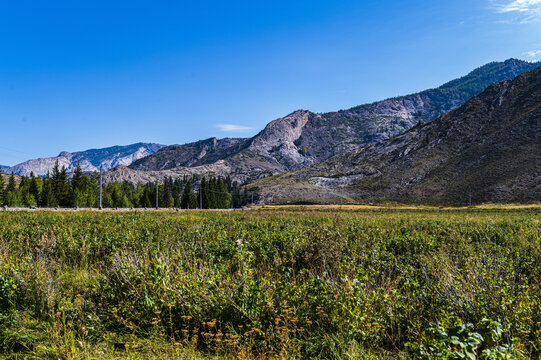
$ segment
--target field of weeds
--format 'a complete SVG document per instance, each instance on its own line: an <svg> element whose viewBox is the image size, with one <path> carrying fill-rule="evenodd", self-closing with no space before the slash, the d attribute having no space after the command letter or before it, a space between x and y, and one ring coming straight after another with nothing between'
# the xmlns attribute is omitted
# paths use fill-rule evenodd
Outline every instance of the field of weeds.
<svg viewBox="0 0 541 360"><path fill-rule="evenodd" d="M539 359L541 352L541 215L537 208L479 209L379 209L375 211L301 207L224 212L0 212L0 357L14 359L128 359L259 358L299 359L316 358L373 359L415 358L422 359Z"/></svg>

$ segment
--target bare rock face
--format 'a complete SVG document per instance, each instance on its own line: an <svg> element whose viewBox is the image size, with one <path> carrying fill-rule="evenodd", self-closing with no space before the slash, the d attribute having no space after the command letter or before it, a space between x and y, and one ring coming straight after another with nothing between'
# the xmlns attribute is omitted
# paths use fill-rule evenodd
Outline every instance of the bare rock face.
<svg viewBox="0 0 541 360"><path fill-rule="evenodd" d="M212 138L182 145L172 145L161 148L153 155L141 158L130 165L130 169L146 171L168 170L178 167L186 167L197 166L210 163L219 160L217 159L207 160L215 155L220 155L223 151L241 143L247 140L242 138L226 138L222 139Z"/></svg>
<svg viewBox="0 0 541 360"><path fill-rule="evenodd" d="M410 95L385 100L334 112L318 114L305 110L299 110L269 123L260 133L249 139L219 139L213 138L183 145L166 146L153 154L132 163L129 169L149 173L140 175L140 179L155 180L163 176L157 172L170 171L166 174L210 173L228 175L240 182L253 182L265 177L310 167L334 157L377 143L404 133L421 123L428 123L434 119L460 106L473 96L480 93L493 83L512 78L519 74L540 67L541 63L530 63L513 59L502 62L494 62L477 69L465 76L447 83L437 88ZM311 180L311 184L330 184L336 180L319 177ZM355 178L341 179L339 183L349 186L359 179L357 174ZM411 146L401 150L400 157L407 156L416 150ZM378 167L368 166L362 171L368 173ZM129 179L139 178L132 174Z"/></svg>
<svg viewBox="0 0 541 360"><path fill-rule="evenodd" d="M541 201L541 67L516 77L493 85L458 108L427 124L416 126L403 134L374 144L370 144L301 170L258 181L252 185L264 200L278 202L335 202L338 197L356 201L386 200L416 202L453 203L482 202Z"/></svg>
<svg viewBox="0 0 541 360"><path fill-rule="evenodd" d="M141 183L146 183L158 181L162 181L167 178L175 178L199 174L212 174L225 176L231 172L231 168L222 160L209 165L205 165L193 167L179 167L167 170L151 171L145 171L135 170L125 166L118 166L103 174L104 183L115 182L113 181L121 182L125 180L134 184Z"/></svg>
<svg viewBox="0 0 541 360"><path fill-rule="evenodd" d="M309 111L298 110L283 118L278 119L271 122L266 126L264 130L254 137L247 150L265 156L271 155L273 157L287 169L313 164L315 160L307 151L303 153L302 136L311 114Z"/></svg>
<svg viewBox="0 0 541 360"><path fill-rule="evenodd" d="M5 172L13 172L14 174L28 176L33 172L37 176L45 175L49 171L51 171L57 161L60 167L65 166L68 172L74 171L78 163L84 172L100 171L100 166L105 171L120 165L129 165L136 160L152 154L164 146L163 145L148 143L138 143L133 145L121 146L116 146L100 149L93 149L80 152L71 153L63 151L56 157L33 159L6 169Z"/></svg>

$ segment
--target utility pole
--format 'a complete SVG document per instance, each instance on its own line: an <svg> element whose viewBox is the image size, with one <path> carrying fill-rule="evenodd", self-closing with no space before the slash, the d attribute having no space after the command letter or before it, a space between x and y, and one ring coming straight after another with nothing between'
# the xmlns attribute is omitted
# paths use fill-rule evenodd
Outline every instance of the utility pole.
<svg viewBox="0 0 541 360"><path fill-rule="evenodd" d="M469 205L471 208L472 202L472 196L471 191L470 189L469 196Z"/></svg>
<svg viewBox="0 0 541 360"><path fill-rule="evenodd" d="M251 198L251 205L253 208L254 202L254 195L252 191Z"/></svg>
<svg viewBox="0 0 541 360"><path fill-rule="evenodd" d="M102 166L100 166L100 191L99 206L100 211L102 208Z"/></svg>
<svg viewBox="0 0 541 360"><path fill-rule="evenodd" d="M156 184L156 211L158 208L158 188L159 184L157 179Z"/></svg>

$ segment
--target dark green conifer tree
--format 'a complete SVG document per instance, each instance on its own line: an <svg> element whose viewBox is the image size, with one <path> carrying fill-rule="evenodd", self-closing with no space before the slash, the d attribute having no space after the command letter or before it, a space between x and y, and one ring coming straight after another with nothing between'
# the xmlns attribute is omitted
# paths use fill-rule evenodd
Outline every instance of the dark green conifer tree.
<svg viewBox="0 0 541 360"><path fill-rule="evenodd" d="M163 190L161 194L162 195L160 201L160 206L164 208L169 208L172 206L172 202L171 187L170 181L166 178L164 181L162 188Z"/></svg>
<svg viewBox="0 0 541 360"><path fill-rule="evenodd" d="M196 209L198 206L198 201L196 193L192 190L192 184L191 180L187 180L187 181L184 187L182 196L181 207L185 209Z"/></svg>
<svg viewBox="0 0 541 360"><path fill-rule="evenodd" d="M144 186L144 190L142 198L140 200L140 206L143 208L152 208L155 203L155 187L151 186L153 185L149 183Z"/></svg>
<svg viewBox="0 0 541 360"><path fill-rule="evenodd" d="M78 207L83 206L84 200L83 198L84 196L81 188L83 176L82 170L78 162L72 177L70 191L70 202L72 206Z"/></svg>
<svg viewBox="0 0 541 360"><path fill-rule="evenodd" d="M5 183L3 173L1 169L0 170L0 205L4 205L5 203Z"/></svg>
<svg viewBox="0 0 541 360"><path fill-rule="evenodd" d="M59 204L64 207L68 207L72 206L71 189L68 179L66 166L62 166L59 179L58 188Z"/></svg>
<svg viewBox="0 0 541 360"><path fill-rule="evenodd" d="M9 178L7 187L6 188L6 193L15 192L17 189L15 177L13 172L12 172Z"/></svg>
<svg viewBox="0 0 541 360"><path fill-rule="evenodd" d="M40 192L38 184L38 181L35 176L33 172L31 172L30 177L29 190L29 194L33 196L36 201L39 201L40 197Z"/></svg>
<svg viewBox="0 0 541 360"><path fill-rule="evenodd" d="M226 183L222 177L219 177L217 181L218 197L218 201L217 208L222 208L222 209L231 207L231 195L228 190Z"/></svg>
<svg viewBox="0 0 541 360"><path fill-rule="evenodd" d="M182 181L179 179L175 179L173 183L172 189L173 207L177 208L181 208L182 196Z"/></svg>
<svg viewBox="0 0 541 360"><path fill-rule="evenodd" d="M202 203L201 205L202 209L208 209L210 204L209 191L207 182L205 177L204 176L201 180L199 192L199 196L201 197Z"/></svg>
<svg viewBox="0 0 541 360"><path fill-rule="evenodd" d="M216 179L214 176L210 176L207 183L208 187L207 186L208 192L208 200L209 198L208 204L208 208L213 209L217 208L217 201L218 193L217 188Z"/></svg>
<svg viewBox="0 0 541 360"><path fill-rule="evenodd" d="M42 190L40 195L40 199L38 204L43 207L54 207L58 205L58 203L54 193L53 182L49 172L48 172L46 176L43 180Z"/></svg>
<svg viewBox="0 0 541 360"><path fill-rule="evenodd" d="M81 185L83 177L84 176L81 168L78 162L77 165L74 171L71 183L72 189L81 189Z"/></svg>
<svg viewBox="0 0 541 360"><path fill-rule="evenodd" d="M93 207L98 208L99 206L99 196L100 180L100 176L98 172L96 171L95 170L91 176L88 190L88 194L87 205Z"/></svg>
<svg viewBox="0 0 541 360"><path fill-rule="evenodd" d="M52 186L57 205L64 207L68 207L71 206L70 190L70 186L68 182L67 175L67 171L64 165L61 170L59 167L58 159L55 163L51 177L52 181Z"/></svg>

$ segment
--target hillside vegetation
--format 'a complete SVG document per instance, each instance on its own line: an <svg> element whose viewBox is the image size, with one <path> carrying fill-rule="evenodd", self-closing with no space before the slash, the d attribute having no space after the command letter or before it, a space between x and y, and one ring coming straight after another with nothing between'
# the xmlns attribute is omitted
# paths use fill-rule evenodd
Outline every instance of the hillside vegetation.
<svg viewBox="0 0 541 360"><path fill-rule="evenodd" d="M265 202L299 202L336 203L342 199L359 202L383 200L430 203L507 202L537 201L541 199L541 125L541 67L520 75L512 79L492 85L480 94L473 97L462 106L426 124L420 124L405 133L387 140L336 156L324 162L297 171L262 180L253 184L253 188L258 190Z"/></svg>
<svg viewBox="0 0 541 360"><path fill-rule="evenodd" d="M169 146L139 160L126 169L110 172L107 177L119 181L127 180L134 183L154 181L169 176L177 177L187 175L213 173L217 175L230 176L233 180L243 183L250 183L265 177L299 169L318 164L334 156L399 135L420 123L429 122L462 105L473 96L480 93L494 83L514 78L518 75L541 66L541 62L532 63L515 59L509 59L503 62L493 62L478 68L464 76L449 82L439 87L408 95L397 97L334 112L322 113L315 113L308 110L299 110L268 123L263 130L251 138L245 139L217 139L213 138L183 145Z"/></svg>
<svg viewBox="0 0 541 360"><path fill-rule="evenodd" d="M539 358L541 346L541 213L533 211L397 210L360 211L298 210L269 210L228 212L186 212L124 213L0 212L0 352L5 358L54 359L106 359L279 358L283 359L332 358L390 359L395 358L444 359L467 358L492 359Z"/></svg>

